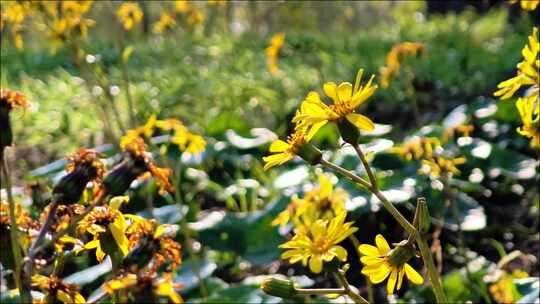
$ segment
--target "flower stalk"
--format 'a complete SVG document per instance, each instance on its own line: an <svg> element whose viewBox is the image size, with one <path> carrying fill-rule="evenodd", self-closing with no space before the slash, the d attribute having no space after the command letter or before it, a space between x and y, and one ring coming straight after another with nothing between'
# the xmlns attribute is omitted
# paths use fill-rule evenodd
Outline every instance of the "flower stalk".
<svg viewBox="0 0 540 304"><path fill-rule="evenodd" d="M414 238L419 247L420 253L426 267L428 274L437 303L444 303L446 300L440 277L436 269L427 241L418 229L418 223L416 227L407 220L393 205L384 195L380 190L377 185L376 177L359 145L354 143L353 146L359 157L369 178L370 183L355 174L337 165L322 159L320 164L348 178L377 197L380 200L384 207L395 219L409 235L409 238Z"/></svg>

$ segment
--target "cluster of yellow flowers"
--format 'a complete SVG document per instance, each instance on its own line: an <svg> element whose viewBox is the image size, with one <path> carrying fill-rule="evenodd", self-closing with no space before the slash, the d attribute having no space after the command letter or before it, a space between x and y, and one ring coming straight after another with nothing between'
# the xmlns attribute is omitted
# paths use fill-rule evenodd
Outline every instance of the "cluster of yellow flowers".
<svg viewBox="0 0 540 304"><path fill-rule="evenodd" d="M275 166L281 165L294 158L295 154L304 158L308 152L304 151L306 146L320 128L329 122L336 122L344 140L349 141L347 134L351 132L351 125L354 129L352 132L357 131L356 128L363 130L370 131L374 130L374 123L367 117L361 114L356 113L356 109L364 103L376 91L377 87L373 82L374 74L365 85L361 85L363 70L359 70L354 87L350 82L343 82L338 85L332 81L324 84L323 89L325 93L334 103L330 105L323 103L318 93L314 91L308 93L308 95L301 105L292 121L296 124L294 133L290 135L286 142L281 140L274 141L270 146L269 151L272 155L264 157L265 165L265 170Z"/></svg>
<svg viewBox="0 0 540 304"><path fill-rule="evenodd" d="M276 75L279 71L279 69L277 64L279 52L282 47L284 43L285 37L285 33L279 32L272 37L270 42L270 46L265 49L267 60L268 69L272 75Z"/></svg>
<svg viewBox="0 0 540 304"><path fill-rule="evenodd" d="M493 94L503 100L510 98L523 86L528 86L523 96L518 98L516 105L522 121L522 126L517 129L518 133L526 137L531 139L531 146L534 148L540 148L540 101L539 97L540 89L540 78L539 74L540 66L540 61L539 57L540 45L538 35L538 28L534 27L532 33L528 38L528 43L523 47L522 52L523 60L517 66L517 76L499 83L498 87L499 89Z"/></svg>
<svg viewBox="0 0 540 304"><path fill-rule="evenodd" d="M162 12L159 20L153 24L153 29L154 33L159 34L163 33L173 28L177 25L177 20L184 19L188 26L192 26L200 23L204 20L204 16L201 11L194 6L189 3L189 1L183 0L174 1L174 8L171 12L165 11Z"/></svg>
<svg viewBox="0 0 540 304"><path fill-rule="evenodd" d="M422 53L425 48L422 43L412 42L404 42L396 45L391 49L387 56L387 65L380 68L381 84L384 88L387 88L391 79L397 76L400 70L401 64L406 56L410 56L415 57Z"/></svg>
<svg viewBox="0 0 540 304"><path fill-rule="evenodd" d="M197 134L190 132L184 124L179 119L172 119L158 120L156 116L152 115L144 125L135 129L128 131L126 135L121 138L120 143L121 148L125 148L137 140L149 140L156 130L159 130L166 133L171 132L171 137L170 142L178 147L182 151L192 154L197 154L203 152L206 146L206 142L203 137Z"/></svg>
<svg viewBox="0 0 540 304"><path fill-rule="evenodd" d="M420 159L422 166L418 171L419 174L424 174L429 175L435 178L444 177L461 174L456 166L466 163L466 158L462 157L453 157L447 153L444 145L450 142L457 134L461 137L469 137L471 132L474 130L474 126L467 124L460 124L455 126L445 129L442 136L442 140L436 137L420 137L416 136L410 139L401 145L388 149L388 152L397 154L407 161Z"/></svg>
<svg viewBox="0 0 540 304"><path fill-rule="evenodd" d="M319 187L308 192L304 198L294 196L287 208L278 215L271 224L284 226L291 222L294 229L294 235L291 240L278 247L285 249L281 257L292 263L300 262L314 273L323 272L324 263L328 263L336 259L344 263L348 256L347 250L338 244L349 237L357 245L354 234L358 229L353 222L345 222L347 215L345 205L348 195L342 188L333 189L331 176L319 173ZM374 123L367 117L356 112L357 108L369 99L377 89L377 85L373 83L373 75L366 84L362 84L363 69L357 73L355 85L348 82L338 84L331 82L325 83L323 87L324 94L332 100L333 104L328 105L322 101L318 93L313 91L309 93L292 120L295 125L295 130L286 141L276 140L268 147L271 155L264 157L265 169L280 165L298 156L312 164L325 164L332 169L337 167L323 160L321 152L308 143L321 127L330 122L336 123L343 140L359 150L358 144L359 130L374 131ZM376 237L378 247L365 244L361 244L357 249L364 267L361 272L368 277L372 283L380 283L389 277L387 290L390 294L401 287L404 275L414 284L423 284L423 278L407 262L416 254L412 242L404 241L392 251L382 236ZM432 154L432 145L439 143L426 139L423 143L423 148L407 148L405 154L417 158L422 154ZM263 290L273 292L273 284L280 285L277 281L267 281L262 286ZM375 191L373 173L369 172L371 184L364 183L371 191Z"/></svg>

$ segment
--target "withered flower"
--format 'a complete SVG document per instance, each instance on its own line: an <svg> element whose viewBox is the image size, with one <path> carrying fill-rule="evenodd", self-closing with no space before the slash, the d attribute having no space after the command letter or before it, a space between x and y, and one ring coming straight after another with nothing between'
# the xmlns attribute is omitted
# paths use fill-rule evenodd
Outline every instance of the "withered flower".
<svg viewBox="0 0 540 304"><path fill-rule="evenodd" d="M2 153L5 147L10 146L13 141L13 136L10 121L10 112L17 107L26 108L28 104L27 100L20 92L2 89L0 89L0 153Z"/></svg>

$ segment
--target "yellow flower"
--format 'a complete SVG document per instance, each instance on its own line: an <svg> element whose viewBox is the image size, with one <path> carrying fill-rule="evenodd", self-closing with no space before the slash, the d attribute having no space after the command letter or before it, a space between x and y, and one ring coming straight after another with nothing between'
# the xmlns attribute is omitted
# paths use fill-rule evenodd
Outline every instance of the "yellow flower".
<svg viewBox="0 0 540 304"><path fill-rule="evenodd" d="M423 157L428 158L432 158L434 150L442 146L438 138L432 137L415 137L410 140L399 146L393 147L387 150L391 153L395 153L400 155L404 159L409 161L413 159L417 160Z"/></svg>
<svg viewBox="0 0 540 304"><path fill-rule="evenodd" d="M270 46L265 50L266 54L268 67L272 75L276 75L277 74L279 70L277 64L277 60L279 52L279 51L283 45L285 36L285 34L281 32L280 32L276 34L271 38Z"/></svg>
<svg viewBox="0 0 540 304"><path fill-rule="evenodd" d="M106 252L110 245L111 237L124 257L128 252L128 240L126 236L126 232L127 226L125 216L117 209L120 207L121 203L127 201L126 197L120 197L111 199L110 205L98 206L96 207L78 223L78 230L82 232L87 232L93 235L93 240L85 244L82 249L96 249L96 257L98 261L102 261L106 254L111 254L111 252Z"/></svg>
<svg viewBox="0 0 540 304"><path fill-rule="evenodd" d="M535 10L538 5L540 2L540 0L520 0L520 5L523 10L531 11ZM518 0L510 0L510 3L513 4L517 3Z"/></svg>
<svg viewBox="0 0 540 304"><path fill-rule="evenodd" d="M387 66L380 68L381 80L381 85L386 88L389 84L390 79L398 75L400 68L402 62L405 56L416 56L425 49L423 43L407 42L396 44L387 55Z"/></svg>
<svg viewBox="0 0 540 304"><path fill-rule="evenodd" d="M119 290L125 290L134 294L136 299L147 298L143 293L150 289L154 296L167 296L174 303L183 303L183 299L181 297L175 290L175 288L180 288L179 284L174 284L172 281L172 276L169 274L163 274L163 277L159 278L156 277L155 273L142 275L139 276L135 274L129 273L127 274L107 282L102 285L103 288L107 293L112 294ZM140 298L136 296L140 294Z"/></svg>
<svg viewBox="0 0 540 304"><path fill-rule="evenodd" d="M159 21L154 24L154 28L153 29L154 33L160 34L164 32L169 29L173 29L176 24L175 20L169 13L165 12L163 12L160 17Z"/></svg>
<svg viewBox="0 0 540 304"><path fill-rule="evenodd" d="M283 227L292 219L295 228L308 224L304 221L312 222L318 219L324 219L329 220L341 212L345 211L345 202L348 198L347 192L341 188L333 189L333 186L330 175L323 174L319 174L319 187L307 193L305 198L301 199L294 195L288 207L277 216L272 222L273 226L279 225Z"/></svg>
<svg viewBox="0 0 540 304"><path fill-rule="evenodd" d="M452 174L457 175L461 173L456 167L456 165L460 165L466 163L466 158L462 157L456 158L448 158L440 155L434 157L430 159L426 159L422 160L422 167L418 171L419 174L428 174L435 178Z"/></svg>
<svg viewBox="0 0 540 304"><path fill-rule="evenodd" d="M32 275L32 286L37 286L46 293L44 297L41 302L43 303L47 303L57 302L54 300L58 300L65 304L82 303L86 303L86 301L82 295L78 292L79 288L75 284L71 284L65 283L59 278L55 276L48 277L41 275ZM52 296L56 298L48 298Z"/></svg>
<svg viewBox="0 0 540 304"><path fill-rule="evenodd" d="M539 85L540 79L539 75L540 63L540 59L538 59L540 48L540 44L538 38L538 29L534 26L533 32L528 38L528 44L526 44L522 50L523 61L517 65L518 69L517 76L504 81L498 84L499 90L494 93L494 96L500 97L501 100L507 99L513 96L514 93L524 85L533 85L533 90L529 93L538 95L539 91Z"/></svg>
<svg viewBox="0 0 540 304"><path fill-rule="evenodd" d="M342 246L336 245L359 229L353 226L353 222L344 223L347 213L342 211L331 220L316 220L309 228L309 230L299 230L292 240L280 245L279 247L287 250L281 256L282 259L288 259L290 263L295 263L301 261L305 267L308 263L311 271L315 273L321 273L323 266L323 262L329 262L336 257L341 261L346 261L347 257L347 252Z"/></svg>
<svg viewBox="0 0 540 304"><path fill-rule="evenodd" d="M446 144L450 139L455 137L457 135L455 134L460 134L464 137L469 137L471 132L474 130L474 126L469 124L465 125L466 124L462 124L448 128L444 131L442 141Z"/></svg>
<svg viewBox="0 0 540 304"><path fill-rule="evenodd" d="M540 148L540 113L539 115L540 99L536 96L530 95L523 98L519 98L516 103L516 106L520 115L523 125L517 129L518 133L526 137L531 139L531 146L534 148Z"/></svg>
<svg viewBox="0 0 540 304"><path fill-rule="evenodd" d="M393 294L395 287L398 291L402 285L404 274L413 283L418 285L423 284L424 280L422 276L411 267L407 262L414 254L406 256L406 258L392 258L392 252L398 249L398 247L392 250L383 236L379 234L375 238L376 247L368 244L362 244L358 247L358 251L362 254L361 261L365 266L361 270L362 274L368 276L371 282L374 284L380 283L389 277L387 284L387 294Z"/></svg>
<svg viewBox="0 0 540 304"><path fill-rule="evenodd" d="M302 146L309 142L313 136L314 132L307 134L306 133L305 129L297 128L294 133L289 136L286 142L282 140L277 140L272 143L269 148L269 152L274 154L262 158L265 163L264 170L268 170L272 167L281 165L293 159L295 155L297 155Z"/></svg>
<svg viewBox="0 0 540 304"><path fill-rule="evenodd" d="M187 13L191 8L190 4L185 0L176 0L178 1L174 1L175 7L175 11L179 13Z"/></svg>
<svg viewBox="0 0 540 304"><path fill-rule="evenodd" d="M117 17L127 31L131 30L135 23L140 23L144 14L137 3L130 2L126 2L122 3L117 11Z"/></svg>
<svg viewBox="0 0 540 304"><path fill-rule="evenodd" d="M358 72L354 89L352 83L346 82L337 85L332 82L325 83L323 89L326 95L335 102L329 106L322 102L317 92L310 92L305 100L302 104L300 109L293 119L293 122L296 123L298 128L311 128L310 132L314 133L321 127L329 121L338 122L341 120L346 119L358 128L363 130L370 131L374 130L374 124L369 118L363 115L355 113L356 108L363 104L377 90L377 85L372 85L374 74L365 86L361 85L363 71L362 69Z"/></svg>

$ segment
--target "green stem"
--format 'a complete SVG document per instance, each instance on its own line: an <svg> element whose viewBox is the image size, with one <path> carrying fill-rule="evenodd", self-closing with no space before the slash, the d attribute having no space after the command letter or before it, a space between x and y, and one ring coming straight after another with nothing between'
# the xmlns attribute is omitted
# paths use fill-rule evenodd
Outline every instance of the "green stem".
<svg viewBox="0 0 540 304"><path fill-rule="evenodd" d="M21 298L22 302L31 302L30 286L23 286L21 279L21 253L18 241L18 226L16 221L15 212L15 204L12 193L11 188L11 179L6 159L3 150L0 154L2 167L1 170L4 176L4 181L8 199L9 209L10 230L11 246L14 262L14 276L16 285L19 291L21 291Z"/></svg>
<svg viewBox="0 0 540 304"><path fill-rule="evenodd" d="M344 289L344 293L348 295L354 302L358 304L358 303L369 304L369 302L356 292L351 287L345 276L345 271L341 269L338 269L338 270L335 274L338 280L343 287Z"/></svg>
<svg viewBox="0 0 540 304"><path fill-rule="evenodd" d="M442 285L440 277L435 266L431 252L426 240L420 234L416 239L422 258L426 267L433 291L435 295L437 303L445 303L447 302Z"/></svg>

